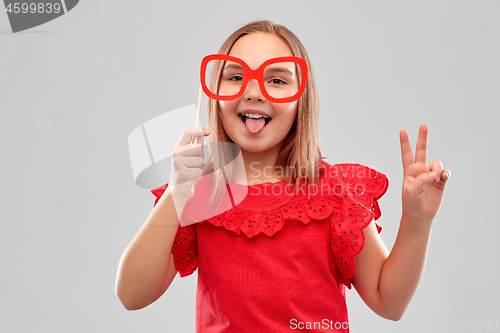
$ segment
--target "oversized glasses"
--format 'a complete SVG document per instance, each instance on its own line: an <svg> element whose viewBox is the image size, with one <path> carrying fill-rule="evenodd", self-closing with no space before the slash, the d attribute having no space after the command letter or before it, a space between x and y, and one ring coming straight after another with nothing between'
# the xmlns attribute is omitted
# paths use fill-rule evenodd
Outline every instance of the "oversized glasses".
<svg viewBox="0 0 500 333"><path fill-rule="evenodd" d="M201 82L203 90L208 97L218 100L228 101L239 98L244 92L249 81L254 79L258 82L261 92L265 98L271 102L280 103L287 103L295 101L303 94L307 80L308 69L306 63L303 59L291 56L275 58L267 60L257 69L253 70L241 59L232 56L217 54L205 56L202 61L200 75ZM221 73L219 77L210 78L211 71L216 71L216 73Z"/></svg>

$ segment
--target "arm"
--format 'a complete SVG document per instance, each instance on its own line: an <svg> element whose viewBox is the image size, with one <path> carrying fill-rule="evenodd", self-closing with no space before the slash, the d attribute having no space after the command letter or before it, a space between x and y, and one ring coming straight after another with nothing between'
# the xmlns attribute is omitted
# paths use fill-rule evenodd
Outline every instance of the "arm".
<svg viewBox="0 0 500 333"><path fill-rule="evenodd" d="M209 131L200 127L193 127L185 129L172 155L173 160L171 179L168 187L160 198L139 232L125 250L119 264L116 285L116 294L126 309L135 310L143 308L155 301L166 291L177 273L174 263L174 256L171 252L179 224L179 220L187 202L194 194L193 188L203 173L203 144L191 144L192 138L197 137L199 142L203 143L203 137L209 134Z"/></svg>
<svg viewBox="0 0 500 333"><path fill-rule="evenodd" d="M174 256L171 252L174 239L179 226L179 222L170 191L167 189L154 208L142 227L123 253L119 264L116 285L116 294L127 310L135 310L143 308L157 300L167 289L177 273L173 260Z"/></svg>
<svg viewBox="0 0 500 333"><path fill-rule="evenodd" d="M407 132L403 130L400 134L404 173L402 203L403 201L403 213L397 238L390 255L379 237L373 221L365 230L365 246L363 250L356 258L356 271L351 281L366 304L375 312L382 317L393 320L399 320L408 306L416 290L423 272L431 229L432 223L441 203L446 182L449 178L450 172L443 169L441 162L437 160L426 166L428 129L426 125L421 125L415 158L414 162Z"/></svg>
<svg viewBox="0 0 500 333"><path fill-rule="evenodd" d="M408 306L416 290L423 272L431 227L420 230L414 230L411 222L402 218L397 238L393 248L389 255L377 232L374 221L365 229L365 246L362 252L356 258L356 272L351 281L366 304L377 314L387 319L396 320L400 319Z"/></svg>

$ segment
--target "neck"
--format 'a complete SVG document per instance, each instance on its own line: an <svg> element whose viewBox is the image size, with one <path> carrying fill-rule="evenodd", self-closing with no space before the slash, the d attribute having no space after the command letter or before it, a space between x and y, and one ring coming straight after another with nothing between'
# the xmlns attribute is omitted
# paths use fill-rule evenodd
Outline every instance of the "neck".
<svg viewBox="0 0 500 333"><path fill-rule="evenodd" d="M241 149L242 159L235 159L235 167L233 173L233 180L240 184L251 185L255 185L267 182L276 182L280 180L277 176L277 173L275 168L275 164L281 144L263 152L251 152Z"/></svg>

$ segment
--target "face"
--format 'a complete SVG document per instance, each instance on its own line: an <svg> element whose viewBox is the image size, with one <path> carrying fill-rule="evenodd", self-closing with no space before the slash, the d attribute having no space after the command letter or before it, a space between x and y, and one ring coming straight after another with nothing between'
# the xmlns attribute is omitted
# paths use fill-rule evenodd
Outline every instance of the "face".
<svg viewBox="0 0 500 333"><path fill-rule="evenodd" d="M243 95L233 101L219 101L221 121L228 136L242 149L243 153L248 152L254 153L268 151L277 155L282 142L290 130L296 117L298 101L287 103L273 103L267 100L263 95L256 80L250 80ZM242 37L233 45L229 55L239 58L248 64L250 68L255 70L268 59L293 55L291 50L285 41L277 35L266 33L253 33ZM269 116L267 124L260 130L264 120L252 120L248 121L249 117L242 116L246 113L259 113ZM293 66L290 71L296 71Z"/></svg>

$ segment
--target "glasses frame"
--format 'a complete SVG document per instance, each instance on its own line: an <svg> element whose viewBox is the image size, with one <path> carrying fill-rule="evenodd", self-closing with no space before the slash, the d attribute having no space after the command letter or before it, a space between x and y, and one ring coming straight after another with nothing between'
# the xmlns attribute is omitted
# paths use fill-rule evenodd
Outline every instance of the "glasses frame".
<svg viewBox="0 0 500 333"><path fill-rule="evenodd" d="M307 82L308 68L306 62L301 58L293 56L273 58L266 61L262 64L256 70L252 70L242 59L228 55L218 54L212 54L204 57L201 64L200 77L202 88L206 95L211 98L217 100L228 101L237 99L245 92L248 82L252 79L257 80L261 92L265 98L271 102L278 103L287 103L292 102L300 98L304 91ZM298 64L302 71L299 90L293 96L285 98L274 98L267 93L263 82L264 70L267 66L279 62L294 62ZM242 84L239 92L234 95L224 96L216 95L209 90L206 84L206 74L207 64L213 60L231 61L239 64L243 67L244 73ZM219 79L219 86L220 84L220 77Z"/></svg>

